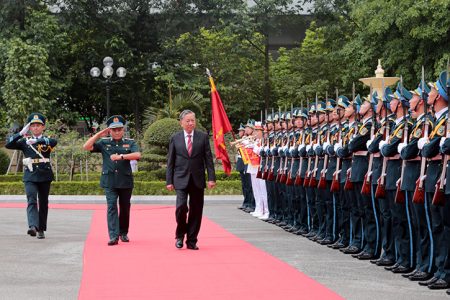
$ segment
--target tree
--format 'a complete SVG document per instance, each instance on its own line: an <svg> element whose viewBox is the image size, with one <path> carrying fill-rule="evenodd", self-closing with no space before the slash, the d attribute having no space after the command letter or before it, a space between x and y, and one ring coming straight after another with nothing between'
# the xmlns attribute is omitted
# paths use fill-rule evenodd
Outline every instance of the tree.
<svg viewBox="0 0 450 300"><path fill-rule="evenodd" d="M8 112L8 121L22 123L31 111L39 111L45 113L49 110L54 102L47 98L50 86L50 70L46 63L48 58L48 53L44 48L38 45L30 45L17 38L9 41L8 45L9 49L5 66L5 72L6 76L4 84L2 87L3 98Z"/></svg>

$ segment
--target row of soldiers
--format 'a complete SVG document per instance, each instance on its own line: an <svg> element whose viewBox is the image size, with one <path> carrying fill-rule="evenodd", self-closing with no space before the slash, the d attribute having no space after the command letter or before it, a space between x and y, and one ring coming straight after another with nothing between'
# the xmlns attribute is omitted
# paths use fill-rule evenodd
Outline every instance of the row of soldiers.
<svg viewBox="0 0 450 300"><path fill-rule="evenodd" d="M238 159L238 169L241 173L243 184L244 202L241 208L270 223L276 224L289 232L300 235L361 260L365 260L405 277L431 289L445 289L450 287L450 188L447 159L450 154L450 128L447 123L449 106L447 72L443 71L435 82L425 84L423 79L416 89L411 91L399 83L394 91L389 87L383 88L382 96L372 91L367 98L358 95L351 100L343 95L313 103L308 108L295 108L290 111L268 114L263 125L250 121L240 128L241 138L236 144L242 160L251 171L246 173Z"/></svg>

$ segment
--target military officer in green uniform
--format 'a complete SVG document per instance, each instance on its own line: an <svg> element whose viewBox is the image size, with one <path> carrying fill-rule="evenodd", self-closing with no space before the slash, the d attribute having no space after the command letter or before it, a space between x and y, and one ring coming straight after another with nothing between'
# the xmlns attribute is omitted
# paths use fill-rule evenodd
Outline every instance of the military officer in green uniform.
<svg viewBox="0 0 450 300"><path fill-rule="evenodd" d="M122 242L129 242L128 234L130 210L130 199L132 194L133 184L133 177L130 164L130 160L139 160L141 156L138 146L134 140L123 138L125 119L119 115L113 115L107 121L107 128L99 132L93 136L84 144L83 148L88 151L101 153L103 160L102 174L100 181L100 186L104 189L107 202L107 218L109 237L108 245L114 245L118 244L119 236ZM117 200L119 200L120 214L117 209Z"/></svg>
<svg viewBox="0 0 450 300"><path fill-rule="evenodd" d="M25 168L23 180L27 197L27 215L29 228L27 233L31 236L37 236L38 239L46 238L44 232L47 228L48 204L48 197L50 189L50 185L54 178L50 162L50 154L58 142L54 139L50 138L43 135L45 129L46 117L39 113L31 113L27 120L27 123L20 132L11 137L5 146L9 149L21 150L25 156L23 161ZM27 137L28 130L33 134Z"/></svg>

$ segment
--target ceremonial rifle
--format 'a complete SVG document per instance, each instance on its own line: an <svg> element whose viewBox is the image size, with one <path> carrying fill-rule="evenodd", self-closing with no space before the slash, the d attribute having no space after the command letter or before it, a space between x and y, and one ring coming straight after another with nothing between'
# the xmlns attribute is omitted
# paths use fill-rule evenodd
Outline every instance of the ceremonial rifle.
<svg viewBox="0 0 450 300"><path fill-rule="evenodd" d="M442 169L441 174L437 183L435 193L432 202L433 205L440 206L444 206L445 202L445 192L444 188L445 188L447 166L448 160L448 155L442 154L443 156ZM449 116L450 108L450 101L448 101L448 107L446 127L446 138L450 137L449 130L450 132L450 114ZM450 63L448 60L447 65L447 81L446 83L447 95L450 95L450 77L449 79L450 71L449 73L450 67Z"/></svg>
<svg viewBox="0 0 450 300"><path fill-rule="evenodd" d="M265 168L263 174L263 179L268 180L269 168L268 163L269 165L269 159L270 155L266 154L266 159ZM270 134L268 129L267 144L268 149L269 147L269 153L270 151ZM274 111L272 107L272 116L274 115ZM273 138L275 141L275 134ZM267 116L266 119L267 121ZM273 123L273 118L272 121ZM274 128L273 129L274 131Z"/></svg>
<svg viewBox="0 0 450 300"><path fill-rule="evenodd" d="M310 179L310 172L312 158L307 153L308 157L308 163L306 172L305 177L303 182L303 186L305 187L309 187ZM311 117L308 113L309 124L310 128L309 143L309 144L311 148L314 142L313 135L313 131L311 123Z"/></svg>
<svg viewBox="0 0 450 300"><path fill-rule="evenodd" d="M364 178L363 185L361 190L361 194L364 195L370 195L371 193L372 177L373 161L374 157L373 153L370 153L369 158L368 170ZM369 95L371 104L372 114L372 125L370 135L371 142L372 141L374 140L376 125L376 112L374 108L374 104L372 103L373 97L373 92L372 83L370 86L370 91Z"/></svg>
<svg viewBox="0 0 450 300"><path fill-rule="evenodd" d="M296 177L295 178L294 185L298 186L303 184L303 181L301 177L301 173L303 162L303 158L299 156L299 160L300 158L299 164L299 168L297 171ZM301 145L304 145L305 142L306 130L305 122L303 120L303 127L300 132L301 136ZM303 103L301 103L301 109L303 112Z"/></svg>
<svg viewBox="0 0 450 300"><path fill-rule="evenodd" d="M316 176L318 167L319 157L318 155L315 155L315 159L314 168L311 174L310 180L309 187L317 187L317 183ZM320 133L319 115L318 106L318 96L316 92L316 108L317 126L316 144L320 145L320 138L321 140ZM314 151L313 151L314 153L316 152Z"/></svg>
<svg viewBox="0 0 450 300"><path fill-rule="evenodd" d="M383 157L382 168L381 174L377 182L378 184L376 189L375 196L377 198L385 198L386 191L385 190L385 185L386 173L388 157ZM386 102L386 106L383 102L383 107L385 105L385 128L385 129L383 137L387 140L389 139L390 128L389 123L387 111L388 109L387 104ZM385 91L384 79L382 82L382 97L384 97ZM381 147L380 149L380 154L381 152Z"/></svg>
<svg viewBox="0 0 450 300"><path fill-rule="evenodd" d="M264 147L264 136L263 113L261 109L261 118L262 134L261 143L261 147ZM256 176L257 178L262 179L262 172L263 174L262 165L263 159L260 159L260 163ZM266 111L266 121L267 119L267 109Z"/></svg>
<svg viewBox="0 0 450 300"><path fill-rule="evenodd" d="M401 187L404 175L404 172L406 164L406 160L403 160L402 163L401 172L401 176L400 178L397 182L397 188L395 198L395 203L400 204L404 204L405 202L405 191L402 190ZM408 142L408 123L405 106L401 103L403 111L405 124L404 125L403 139L403 143L407 144ZM400 79L401 85L401 96L403 99L403 82L402 75Z"/></svg>
<svg viewBox="0 0 450 300"><path fill-rule="evenodd" d="M321 170L321 174L318 185L318 188L322 189L326 188L326 174L328 165L328 161L329 157L327 153L325 153L324 160L323 169ZM328 128L327 129L326 141L329 145L330 143L330 133L331 129L330 126L329 113L326 107L327 124ZM328 99L328 92L326 92L325 103L327 103ZM338 91L336 88L336 97L338 97ZM322 150L325 151L325 149Z"/></svg>
<svg viewBox="0 0 450 300"><path fill-rule="evenodd" d="M280 178L280 183L286 183L287 179L287 171L289 159L288 160L287 152L285 154L284 168L283 166L282 174ZM289 150L291 142L291 138L290 137L293 130L293 126L292 126L290 131L289 126L289 124L286 115L286 130L288 137L287 144L286 142L287 151L290 151ZM291 103L291 123L292 121L292 114L293 106Z"/></svg>
<svg viewBox="0 0 450 300"><path fill-rule="evenodd" d="M338 192L340 189L339 175L340 171L340 160L341 160L339 156L337 156L336 169L336 170L333 174L333 178L330 190L332 192ZM341 123L340 110L339 105L337 109L338 119L338 126L337 141L341 140ZM337 104L339 99L337 97Z"/></svg>
<svg viewBox="0 0 450 300"><path fill-rule="evenodd" d="M280 150L286 145L284 137L282 135L281 140L281 145L278 149L278 155L280 158L280 163L278 167L277 174L275 181L279 183L282 175L283 173L283 164L285 159L280 155ZM280 124L280 128L281 126L281 115L282 117L280 106L279 108L279 112ZM281 127L282 133L283 131ZM286 127L286 131L287 133L287 129ZM286 109L285 110L286 112Z"/></svg>
<svg viewBox="0 0 450 300"><path fill-rule="evenodd" d="M421 161L420 175L416 183L416 187L413 196L413 202L417 204L423 204L424 202L425 191L424 190L424 179L426 171L427 161L426 157L422 156ZM424 112L423 135L424 138L428 139L429 124L428 121L428 114L427 101L425 95L425 85L424 72L424 68L422 65L422 79L421 83L422 87L422 100L424 104Z"/></svg>
<svg viewBox="0 0 450 300"><path fill-rule="evenodd" d="M351 181L351 166L347 171L346 178L344 186L344 190L353 190L354 186L352 182ZM355 133L353 134L356 134L358 130L358 125L359 119L358 115L357 108L356 104L354 103L353 103L354 107L355 113L355 123L354 125L355 129ZM352 89L352 96L353 102L356 100L355 99L355 85L353 82ZM347 141L350 142L350 141L351 140Z"/></svg>
<svg viewBox="0 0 450 300"><path fill-rule="evenodd" d="M285 180L286 185L290 186L293 185L294 181L292 178L292 172L295 158L294 158L291 153L291 163L289 173L288 171L286 182ZM294 121L293 110L293 106L291 103L291 122L294 122L292 123L293 139L292 146L295 146L296 148L296 141ZM287 151L290 151L290 147L289 150Z"/></svg>

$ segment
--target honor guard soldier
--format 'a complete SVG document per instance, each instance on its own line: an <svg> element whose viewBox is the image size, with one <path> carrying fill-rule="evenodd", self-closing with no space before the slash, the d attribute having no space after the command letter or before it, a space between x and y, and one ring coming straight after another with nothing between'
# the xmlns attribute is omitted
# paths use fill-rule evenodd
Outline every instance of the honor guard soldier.
<svg viewBox="0 0 450 300"><path fill-rule="evenodd" d="M326 205L328 193L323 190L325 189L319 189L318 185L324 165L324 154L322 146L326 140L327 130L328 132L328 126L326 118L326 105L324 101L319 101L317 105L317 111L316 111L318 123L318 132L317 136L316 141L312 148L314 153L315 159L315 164L313 172L312 177L314 177L310 186L315 189L316 193L316 209L319 228L317 236L314 240L315 240L319 243L330 243L328 242L323 242L329 238L326 235L326 222L325 218L326 214Z"/></svg>
<svg viewBox="0 0 450 300"><path fill-rule="evenodd" d="M373 110L371 101L371 97L365 97L362 99L357 95L354 101L357 107L357 113L362 120L359 123L354 135L349 144L348 149L353 155L350 180L353 185L353 189L352 216L352 221L355 240L354 245L362 251L358 254L354 253L354 257L364 260L373 258L377 255L376 250L376 226L374 210L370 195L363 195L361 192L365 175L368 169L368 159L367 142L370 138L371 127L373 126L372 121Z"/></svg>
<svg viewBox="0 0 450 300"><path fill-rule="evenodd" d="M387 128L392 128L394 125L394 118L390 110L389 102L391 98L392 91L388 86L383 92L383 96L379 98L375 91L372 97L374 101L378 101L376 105L376 115L379 117L378 124L373 137L367 143L368 152L373 156L371 175L372 190L370 191L378 206L376 207L379 212L379 227L381 247L380 252L382 252L380 258L371 260L371 262L379 266L388 267L393 266L396 260L395 249L392 234L392 223L391 206L385 196L376 195L376 192L384 164L387 164L387 157L385 160L381 155L379 145L381 141L386 139L388 134L386 132Z"/></svg>
<svg viewBox="0 0 450 300"><path fill-rule="evenodd" d="M344 115L348 114L347 108L350 104L349 99L345 96L342 95L338 97L337 104L335 108L336 120L338 124L336 133L333 128L332 131L330 145L324 146L325 152L330 156L331 161L335 160L335 170L331 172L331 184L330 190L333 194L335 200L337 200L336 205L336 226L335 233L339 236L337 241L333 244L329 245L330 248L335 249L340 249L348 247L350 239L349 203L344 188L344 180L341 184L341 177L345 178L345 174L349 165L344 166L342 158L337 155L335 151L335 145L339 143L345 145L344 141L349 129L347 119ZM341 168L345 168L344 172L341 172Z"/></svg>
<svg viewBox="0 0 450 300"><path fill-rule="evenodd" d="M360 99L356 98L345 108L344 119L348 119L348 126L341 134L342 137L340 141L334 145L334 150L342 162L339 172L341 197L343 220L344 233L346 236L342 238L348 241L348 246L339 250L346 254L356 254L361 252L361 228L357 228L358 224L356 224L353 216L354 204L355 200L350 181L350 174L352 163L352 153L349 149L349 144L358 129L356 119L357 106L361 104Z"/></svg>
<svg viewBox="0 0 450 300"><path fill-rule="evenodd" d="M299 152L300 145L304 145L306 133L306 122L308 118L308 113L306 109L302 108L294 109L294 115L293 113L295 132L295 144L290 149L290 154L293 159L291 170L291 180L294 184L293 188L294 198L294 215L296 222L297 231L292 232L298 235L306 234L308 232L307 209L305 190L301 182L300 178L304 178L304 173L305 175L307 161L303 158L300 157Z"/></svg>
<svg viewBox="0 0 450 300"><path fill-rule="evenodd" d="M307 202L309 217L310 230L306 237L312 240L316 240L318 236L317 235L319 232L319 223L317 219L316 202L316 186L311 185L311 181L315 181L313 174L315 167L317 167L316 163L315 154L313 146L316 142L318 131L318 121L316 109L317 105L315 103L310 106L309 113L309 125L310 129L307 140L305 143L305 154L301 149L301 156L305 155L308 159L307 168L303 184L306 190Z"/></svg>
<svg viewBox="0 0 450 300"><path fill-rule="evenodd" d="M394 126L391 128L389 136L379 144L380 151L383 157L387 158L385 187L386 199L391 208L392 224L392 233L397 255L395 268L388 268L394 273L409 273L415 266L415 261L413 257L414 252L412 248L412 233L410 219L409 208L406 202L406 198L401 200L397 196L397 183L400 179L401 175L402 162L398 150L398 146L403 140L403 135L405 130L405 126L410 126L406 117L406 111L409 105L408 101L413 95L399 83L395 93L386 95L390 98L390 110L395 116Z"/></svg>
<svg viewBox="0 0 450 300"><path fill-rule="evenodd" d="M107 202L107 218L109 239L108 246L117 245L120 237L122 242L129 242L128 236L130 212L130 199L132 195L133 185L133 176L130 164L130 160L139 160L141 156L136 142L131 139L123 138L125 132L124 129L125 119L119 115L113 115L106 121L107 127L88 139L83 148L88 151L101 153L103 160L102 173L100 181L100 186L104 189ZM117 209L117 201L119 201L120 214Z"/></svg>
<svg viewBox="0 0 450 300"><path fill-rule="evenodd" d="M337 160L335 155L331 156L325 150L331 145L333 137L335 138L337 133L339 130L338 122L338 117L335 110L336 102L334 99L327 99L325 108L326 114L325 121L326 125L323 140L323 144L318 146L316 149L316 154L323 158L323 166L319 176L318 187L319 194L322 194L322 198L324 201L324 212L325 236L323 240L319 241L320 244L327 245L333 244L337 239L337 230L336 203L335 195L331 191L331 185L333 177L333 174L336 170L336 164Z"/></svg>
<svg viewBox="0 0 450 300"><path fill-rule="evenodd" d="M241 155L239 151L237 151L236 158L236 170L239 172L241 180L242 190L244 198L242 205L238 208L242 210L247 211L247 209L250 213L251 191L248 189L251 188L247 185L247 181L245 175L247 167L244 163ZM243 124L241 123L239 129L238 127L238 132L239 140L243 138L245 134L245 129Z"/></svg>
<svg viewBox="0 0 450 300"><path fill-rule="evenodd" d="M23 163L25 167L23 178L27 200L27 216L29 229L27 233L31 236L37 236L38 239L44 239L47 228L48 204L48 199L51 183L54 179L54 177L50 161L50 155L57 143L55 139L43 135L45 129L46 117L40 113L32 113L27 119L27 123L20 132L14 135L10 138L5 146L8 149L21 150L24 156ZM28 131L31 131L31 136L27 136Z"/></svg>
<svg viewBox="0 0 450 300"><path fill-rule="evenodd" d="M426 198L424 200L431 204L431 214L433 238L433 244L435 256L434 261L436 270L433 276L430 280L418 283L427 286L431 289L444 289L449 287L450 279L444 270L445 262L447 255L448 241L445 240L444 229L444 219L448 218L448 214L444 216L444 211L442 206L430 203L433 199L436 191L436 185L442 170L440 148L441 139L446 135L446 125L448 113L448 96L445 89L446 83L446 72L442 72L436 82L432 84L427 103L432 106L435 112L434 127L428 137L422 137L418 142L418 146L421 150L422 156L426 157L429 161L426 172L425 186Z"/></svg>
<svg viewBox="0 0 450 300"><path fill-rule="evenodd" d="M412 97L409 102L411 116L414 122L409 133L407 143L403 142L398 145L398 151L405 162L405 165L403 173L402 188L405 192L412 216L411 221L413 232L413 241L415 249L416 267L413 273L408 273L403 276L412 281L425 281L431 278L431 273L433 266L433 252L431 246L432 237L431 224L431 219L429 207L422 202L414 202L413 196L416 188L416 183L420 177L421 167L421 159L417 143L423 135L424 121L429 122L429 127L433 125L430 120L425 114L425 107L428 95L430 91L427 85L423 81L412 93Z"/></svg>

